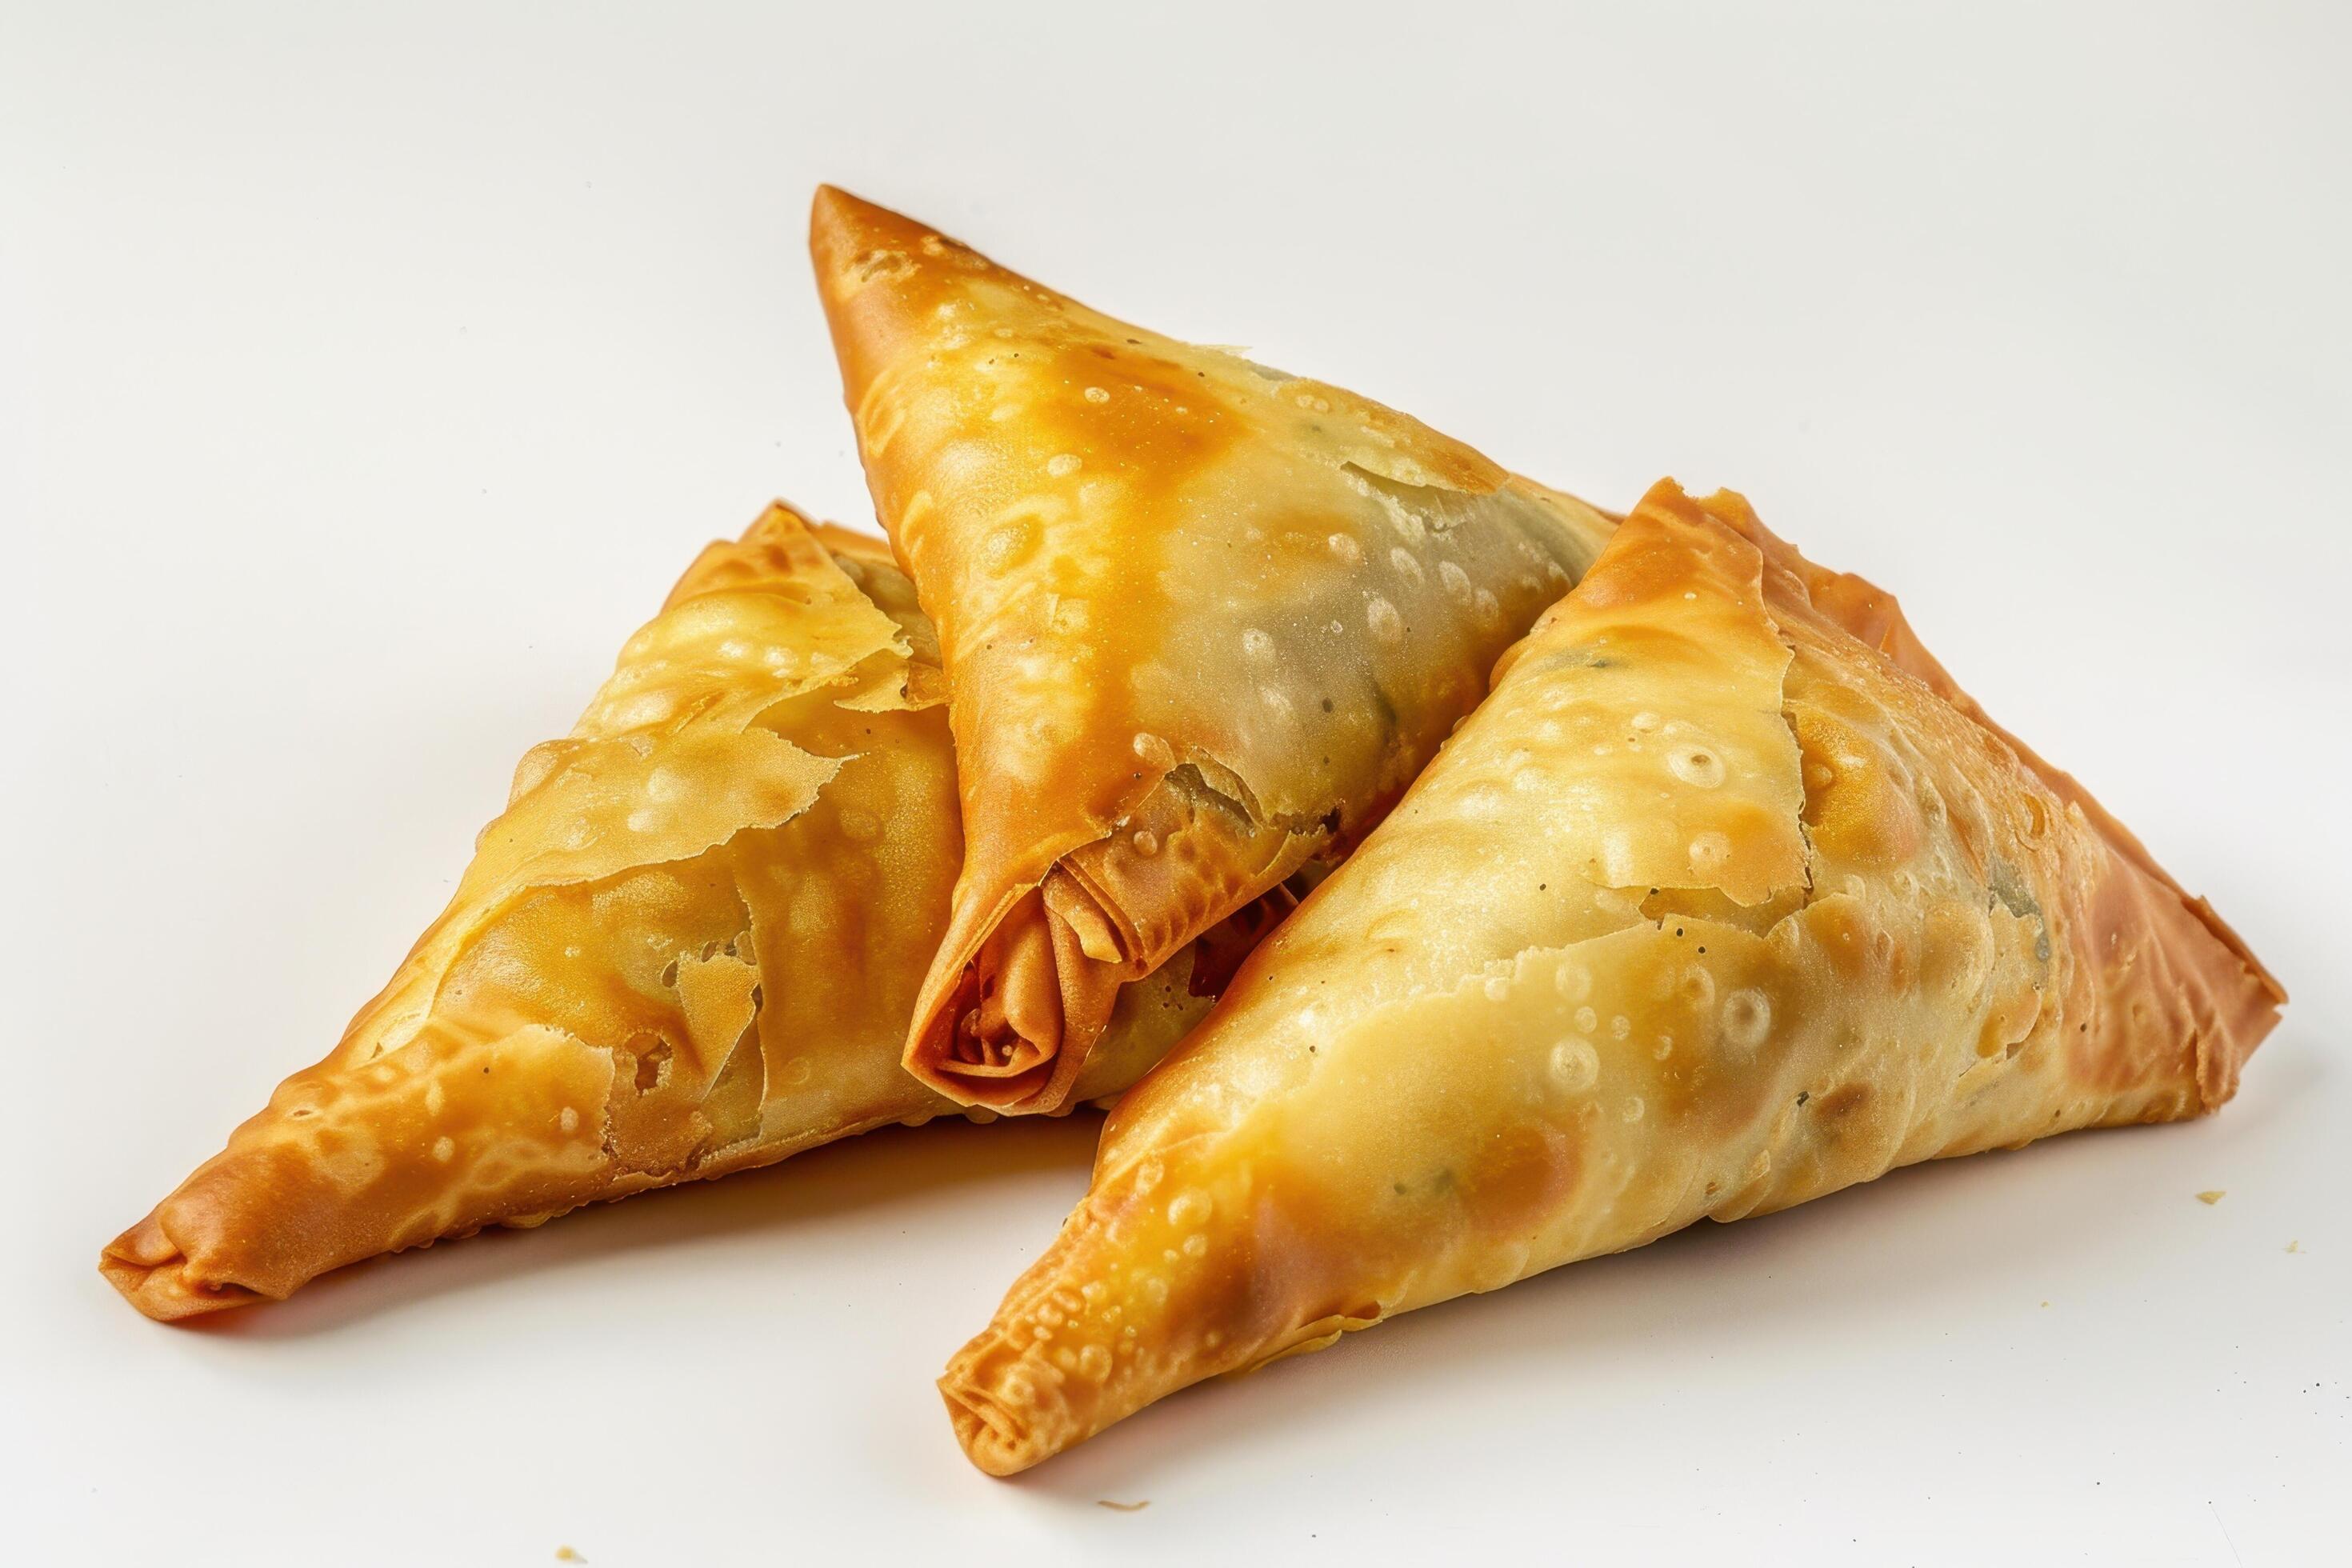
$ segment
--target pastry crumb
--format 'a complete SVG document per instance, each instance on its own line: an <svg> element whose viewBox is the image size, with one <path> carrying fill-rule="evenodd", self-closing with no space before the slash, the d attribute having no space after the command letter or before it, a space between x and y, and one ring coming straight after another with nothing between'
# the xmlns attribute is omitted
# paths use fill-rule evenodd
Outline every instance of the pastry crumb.
<svg viewBox="0 0 2352 1568"><path fill-rule="evenodd" d="M558 1561L567 1563L584 1563L588 1561L572 1547L567 1544L560 1545L553 1554Z"/></svg>
<svg viewBox="0 0 2352 1568"><path fill-rule="evenodd" d="M2213 1189L2198 1192L2195 1195L2200 1202L2209 1206L2218 1204L2226 1194L2225 1190Z"/></svg>
<svg viewBox="0 0 2352 1568"><path fill-rule="evenodd" d="M2284 1251L2291 1254L2299 1253L2300 1249L2299 1239L2289 1241Z"/></svg>
<svg viewBox="0 0 2352 1568"><path fill-rule="evenodd" d="M1122 1501L1106 1499L1097 1500L1097 1506L1120 1512L1132 1512L1139 1511L1150 1506L1150 1500Z"/></svg>

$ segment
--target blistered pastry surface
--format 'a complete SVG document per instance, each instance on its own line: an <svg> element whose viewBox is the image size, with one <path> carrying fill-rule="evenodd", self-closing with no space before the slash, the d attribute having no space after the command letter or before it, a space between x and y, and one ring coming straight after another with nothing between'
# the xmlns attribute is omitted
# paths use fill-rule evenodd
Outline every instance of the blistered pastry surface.
<svg viewBox="0 0 2352 1568"><path fill-rule="evenodd" d="M881 542L816 525L779 505L738 542L711 545L683 578L660 616L635 637L572 732L524 758L507 810L484 830L453 902L325 1061L289 1079L218 1155L109 1250L106 1270L142 1310L168 1318L289 1291L328 1267L498 1222L524 1223L598 1198L762 1163L851 1131L954 1109L900 1071L898 1058L919 984L943 927L960 855L954 770L930 627ZM1180 966L1124 995L1101 1069L1080 1087L1089 1096L1121 1089L1203 1010Z"/></svg>
<svg viewBox="0 0 2352 1568"><path fill-rule="evenodd" d="M1112 1119L1087 1202L942 1382L966 1447L987 1468L1019 1469L1184 1384L1319 1344L1398 1312L1654 1238L1704 1216L1729 1220L1812 1198L1913 1161L2017 1143L2069 1128L2189 1116L2214 1106L2276 1012L2263 976L1997 734L1851 631L1851 604L1812 605L1801 563L1730 495L1696 502L1662 485L1628 521L1582 585L1505 662L1496 690L1387 822L1247 963L1204 1028L1135 1089Z"/></svg>
<svg viewBox="0 0 2352 1568"><path fill-rule="evenodd" d="M819 195L812 240L877 508L939 626L961 756L969 859L941 970L961 971L1008 911L1065 857L1098 842L1123 857L1160 790L1211 790L1230 803L1236 830L1206 839L1190 891L1173 869L1127 879L1110 926L1157 934L1145 963L1291 871L1303 855L1350 839L1385 812L1483 689L1491 663L1589 563L1610 521L1581 503L1517 479L1472 449L1368 398L1119 322L1008 271L913 221L831 190ZM930 1001L941 1005L952 976L935 973ZM1097 890L1116 902L1122 885L1097 876Z"/></svg>

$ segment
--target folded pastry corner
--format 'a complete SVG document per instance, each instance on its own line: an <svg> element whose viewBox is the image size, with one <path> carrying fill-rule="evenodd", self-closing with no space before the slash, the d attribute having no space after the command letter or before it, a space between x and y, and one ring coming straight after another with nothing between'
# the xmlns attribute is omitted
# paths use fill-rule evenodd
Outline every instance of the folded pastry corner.
<svg viewBox="0 0 2352 1568"><path fill-rule="evenodd" d="M808 521L777 504L739 542L710 545L639 634L572 732L526 755L505 812L485 829L452 902L324 1061L288 1079L217 1154L104 1251L100 1269L137 1309L167 1321L286 1294L335 1266L497 1225L527 1225L585 1203L760 1164L863 1129L956 1110L900 1070L900 1048L921 976L944 927L961 844L935 637L883 542ZM1118 997L1099 1068L1079 1089L1089 1098L1123 1089L1206 1009L1204 975L1181 956Z"/></svg>
<svg viewBox="0 0 2352 1568"><path fill-rule="evenodd" d="M814 200L811 247L877 511L940 632L968 848L949 934L925 983L908 1044L907 1067L953 1100L1013 1110L1051 1110L1069 1098L1115 989L1318 857L1332 857L1381 817L1480 694L1486 668L1589 563L1613 521L1577 500L1516 477L1469 447L1358 395L1117 321L1013 273L924 226L827 186Z"/></svg>
<svg viewBox="0 0 2352 1568"><path fill-rule="evenodd" d="M1492 692L1390 816L1263 947L1200 1029L1129 1094L1110 1121L1088 1197L940 1382L959 1436L974 1463L997 1475L1025 1468L1185 1384L1322 1345L1402 1311L1654 1239L1703 1217L1727 1221L1792 1205L1917 1161L2021 1144L2069 1129L2194 1117L2221 1104L2285 998L2273 978L2075 784L1993 727L1918 646L1891 600L1859 579L1822 571L1767 532L1736 495L1693 500L1669 483L1652 490L1582 581L1499 663Z"/></svg>

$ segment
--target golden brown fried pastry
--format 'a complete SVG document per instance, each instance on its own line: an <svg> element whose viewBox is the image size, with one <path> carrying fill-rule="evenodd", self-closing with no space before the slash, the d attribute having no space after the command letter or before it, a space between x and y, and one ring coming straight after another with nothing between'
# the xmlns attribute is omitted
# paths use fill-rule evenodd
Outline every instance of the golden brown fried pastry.
<svg viewBox="0 0 2352 1568"><path fill-rule="evenodd" d="M497 1223L525 1225L593 1200L757 1165L869 1127L957 1109L902 1072L898 1059L919 983L944 930L960 851L953 763L932 632L882 542L806 521L779 504L739 542L710 545L641 632L572 733L525 756L506 813L484 830L454 900L325 1061L289 1079L220 1153L104 1252L102 1270L141 1311L167 1320L287 1294L324 1269ZM1081 1096L1122 1089L1202 1012L1189 954L1125 993Z"/></svg>
<svg viewBox="0 0 2352 1568"><path fill-rule="evenodd" d="M992 1473L1024 1469L1183 1385L1328 1343L1397 1313L1654 1239L1704 1217L1727 1221L1801 1203L1912 1162L2012 1145L2074 1128L2193 1117L2222 1104L2284 995L2229 931L2175 886L2074 786L1987 725L1916 646L1890 598L1802 561L1728 493L1697 503L1662 484L1626 521L1583 582L1501 662L1492 693L1389 818L1248 962L1206 1024L1129 1094L1108 1125L1088 1198L941 1382L967 1453Z"/></svg>
<svg viewBox="0 0 2352 1568"><path fill-rule="evenodd" d="M949 933L919 1001L907 1066L955 1100L1012 1110L1052 1109L1068 1098L1119 982L1148 972L1186 942L1314 858L1335 856L1391 806L1482 690L1490 663L1591 561L1611 521L1580 502L1512 476L1474 450L1357 395L1116 321L1005 270L920 225L828 187L817 195L811 239L878 515L940 628L959 752L967 855Z"/></svg>

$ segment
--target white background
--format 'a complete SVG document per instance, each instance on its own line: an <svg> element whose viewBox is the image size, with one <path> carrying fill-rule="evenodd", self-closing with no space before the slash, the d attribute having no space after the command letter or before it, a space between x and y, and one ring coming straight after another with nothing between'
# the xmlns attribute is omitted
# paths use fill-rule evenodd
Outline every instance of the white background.
<svg viewBox="0 0 2352 1568"><path fill-rule="evenodd" d="M2338 5L1344 7L652 6L29 5L0 5L0 942L9 1102L0 1128L0 1558L11 1563L467 1564L821 1563L883 1550L994 1560L1479 1557L1677 1563L2311 1562L2337 1548L2352 1433L2352 1068L2346 1060L2352 289L2352 27ZM175 1331L137 1319L94 1273L95 1254L335 1035L439 905L525 746L562 730L694 550L776 495L870 521L801 243L818 179L899 205L1107 310L1367 391L1553 483L1622 507L1658 475L1739 488L1809 552L1895 586L1930 644L1999 716L2080 774L2278 969L2296 1002L2223 1116L1916 1170L1780 1217L1699 1233L1412 1318L1254 1379L1185 1394L1009 1486L965 1467L929 1382L1084 1188L1089 1124L891 1131L765 1173L353 1269L277 1307Z"/></svg>

